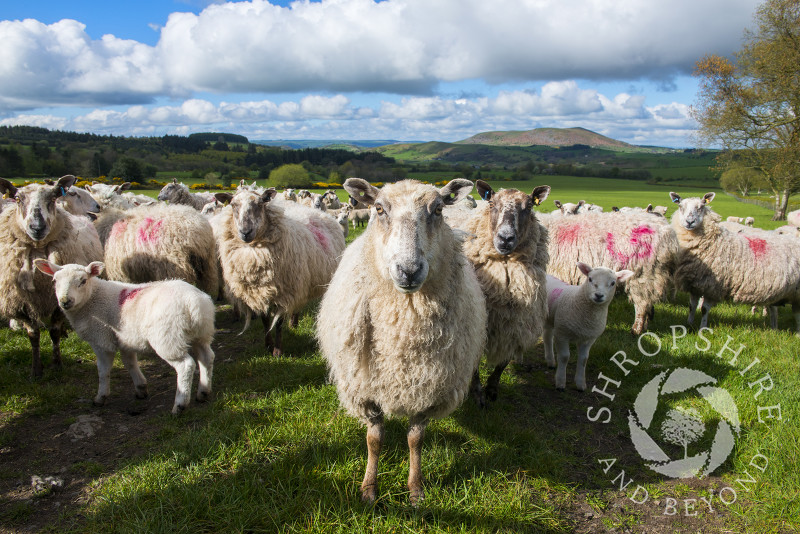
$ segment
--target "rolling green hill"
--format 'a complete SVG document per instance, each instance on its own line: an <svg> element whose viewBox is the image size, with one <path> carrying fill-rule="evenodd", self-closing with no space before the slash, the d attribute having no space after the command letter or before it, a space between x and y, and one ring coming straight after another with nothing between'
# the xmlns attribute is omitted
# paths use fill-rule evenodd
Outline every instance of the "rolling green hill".
<svg viewBox="0 0 800 534"><path fill-rule="evenodd" d="M479 133L467 139L456 142L460 144L477 144L497 146L527 146L538 145L554 147L563 147L575 145L584 145L594 148L604 148L612 150L633 151L638 147L602 135L583 128L537 128L529 131L499 131Z"/></svg>

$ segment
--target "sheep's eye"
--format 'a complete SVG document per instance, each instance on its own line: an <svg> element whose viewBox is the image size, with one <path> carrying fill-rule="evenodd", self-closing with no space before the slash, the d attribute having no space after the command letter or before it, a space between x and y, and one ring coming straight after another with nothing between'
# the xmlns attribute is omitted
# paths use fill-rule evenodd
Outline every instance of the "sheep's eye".
<svg viewBox="0 0 800 534"><path fill-rule="evenodd" d="M80 286L86 285L85 284L87 280L86 279L82 279L79 285Z"/></svg>
<svg viewBox="0 0 800 534"><path fill-rule="evenodd" d="M615 286L616 282L617 281L611 281L610 284L611 287Z"/></svg>
<svg viewBox="0 0 800 534"><path fill-rule="evenodd" d="M442 204L438 204L435 209L434 213L437 215L441 215L443 211L443 206Z"/></svg>
<svg viewBox="0 0 800 534"><path fill-rule="evenodd" d="M69 194L68 192L69 196L77 196L77 193L73 192L69 192Z"/></svg>
<svg viewBox="0 0 800 534"><path fill-rule="evenodd" d="M588 280L591 284L592 281L592 278L590 277L589 276Z"/></svg>
<svg viewBox="0 0 800 534"><path fill-rule="evenodd" d="M375 204L375 208L378 215L382 215L386 212L381 204Z"/></svg>

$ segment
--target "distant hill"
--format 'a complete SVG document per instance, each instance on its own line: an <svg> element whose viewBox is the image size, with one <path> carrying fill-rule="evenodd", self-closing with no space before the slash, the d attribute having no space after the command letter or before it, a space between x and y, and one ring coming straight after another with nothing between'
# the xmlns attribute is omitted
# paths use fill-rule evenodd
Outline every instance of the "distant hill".
<svg viewBox="0 0 800 534"><path fill-rule="evenodd" d="M340 148L357 150L367 148L372 148L399 143L399 141L393 140L293 140L279 139L277 140L254 140L252 143L263 145L280 147L293 149L316 148Z"/></svg>
<svg viewBox="0 0 800 534"><path fill-rule="evenodd" d="M602 148L614 150L631 150L637 148L632 145L602 135L583 128L538 128L527 131L500 131L479 133L467 139L457 142L457 144L477 144L499 146L531 146L536 145L540 146L563 147L578 145L584 145L594 148Z"/></svg>

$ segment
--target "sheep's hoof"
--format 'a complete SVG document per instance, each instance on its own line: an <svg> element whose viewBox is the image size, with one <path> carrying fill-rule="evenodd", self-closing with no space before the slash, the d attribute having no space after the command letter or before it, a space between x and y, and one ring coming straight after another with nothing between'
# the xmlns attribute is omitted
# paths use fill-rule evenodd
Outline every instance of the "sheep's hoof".
<svg viewBox="0 0 800 534"><path fill-rule="evenodd" d="M176 417L181 415L186 408L186 406L184 405L175 405L172 410L172 415Z"/></svg>
<svg viewBox="0 0 800 534"><path fill-rule="evenodd" d="M498 396L498 389L499 388L490 386L490 387L485 388L485 395L487 400L491 402L493 402L497 400Z"/></svg>
<svg viewBox="0 0 800 534"><path fill-rule="evenodd" d="M147 386L145 385L141 385L143 386L136 386L135 397L138 399L145 399L149 396Z"/></svg>
<svg viewBox="0 0 800 534"><path fill-rule="evenodd" d="M555 362L547 362L547 364L548 368L553 369L555 369L557 367Z"/></svg>
<svg viewBox="0 0 800 534"><path fill-rule="evenodd" d="M374 483L369 485L363 486L361 488L361 500L366 503L370 504L374 503L377 497L377 487Z"/></svg>
<svg viewBox="0 0 800 534"><path fill-rule="evenodd" d="M563 386L556 386L556 390L560 392L564 392L566 388Z"/></svg>
<svg viewBox="0 0 800 534"><path fill-rule="evenodd" d="M100 407L104 405L106 400L106 396L98 396L93 399L93 405L97 407Z"/></svg>
<svg viewBox="0 0 800 534"><path fill-rule="evenodd" d="M410 490L410 494L409 498L411 506L417 507L424 499L424 492L422 488L415 488Z"/></svg>
<svg viewBox="0 0 800 534"><path fill-rule="evenodd" d="M198 391L195 398L199 402L205 402L209 399L210 395L210 392L206 391Z"/></svg>
<svg viewBox="0 0 800 534"><path fill-rule="evenodd" d="M272 354L274 357L278 357L282 356L282 351L281 349L276 347L272 349Z"/></svg>

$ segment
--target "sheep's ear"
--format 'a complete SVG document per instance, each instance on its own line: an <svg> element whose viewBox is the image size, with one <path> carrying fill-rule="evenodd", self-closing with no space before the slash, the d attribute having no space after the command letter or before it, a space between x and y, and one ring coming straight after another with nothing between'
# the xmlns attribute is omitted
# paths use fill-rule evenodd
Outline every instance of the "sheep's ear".
<svg viewBox="0 0 800 534"><path fill-rule="evenodd" d="M583 262L577 261L577 265L579 269L583 274L587 276L591 272L592 268L591 266Z"/></svg>
<svg viewBox="0 0 800 534"><path fill-rule="evenodd" d="M577 207L580 207L584 205L585 204L585 200L581 200L577 203Z"/></svg>
<svg viewBox="0 0 800 534"><path fill-rule="evenodd" d="M619 212L620 210L617 206L613 206L612 209L613 212Z"/></svg>
<svg viewBox="0 0 800 534"><path fill-rule="evenodd" d="M42 272L50 276L54 276L55 272L59 271L62 267L54 263L50 262L45 259L38 258L34 260L34 266Z"/></svg>
<svg viewBox="0 0 800 534"><path fill-rule="evenodd" d="M14 198L17 192L17 188L9 181L3 178L0 178L0 194L6 194L7 192L9 198Z"/></svg>
<svg viewBox="0 0 800 534"><path fill-rule="evenodd" d="M670 192L669 195L673 203L679 203L681 202L681 198L678 194L674 192Z"/></svg>
<svg viewBox="0 0 800 534"><path fill-rule="evenodd" d="M91 185L87 184L85 184L84 187L85 190L91 193Z"/></svg>
<svg viewBox="0 0 800 534"><path fill-rule="evenodd" d="M277 190L273 187L271 187L264 191L260 198L263 203L267 203L268 202L277 196Z"/></svg>
<svg viewBox="0 0 800 534"><path fill-rule="evenodd" d="M479 195L482 200L489 201L494 195L494 191L489 184L481 180L476 180L476 187Z"/></svg>
<svg viewBox="0 0 800 534"><path fill-rule="evenodd" d="M85 269L87 273L90 277L99 276L103 271L105 266L103 262L95 261L86 266Z"/></svg>
<svg viewBox="0 0 800 534"><path fill-rule="evenodd" d="M44 180L45 185L55 185L55 181L51 179L47 178Z"/></svg>
<svg viewBox="0 0 800 534"><path fill-rule="evenodd" d="M127 190L131 188L131 183L129 182L125 182L119 186L119 191L123 191Z"/></svg>
<svg viewBox="0 0 800 534"><path fill-rule="evenodd" d="M380 191L379 189L373 186L363 179L359 178L348 178L343 185L344 189L355 199L370 205L374 203Z"/></svg>
<svg viewBox="0 0 800 534"><path fill-rule="evenodd" d="M554 200L554 203L558 209L562 209L562 204L558 199Z"/></svg>
<svg viewBox="0 0 800 534"><path fill-rule="evenodd" d="M445 205L452 205L469 195L473 188L473 183L470 181L462 178L458 178L452 180L438 191L443 198Z"/></svg>
<svg viewBox="0 0 800 534"><path fill-rule="evenodd" d="M714 198L716 193L712 192L708 192L710 193L706 193L703 197L703 200L705 204L709 204Z"/></svg>
<svg viewBox="0 0 800 534"><path fill-rule="evenodd" d="M177 184L177 178L173 178L172 182L173 184Z"/></svg>
<svg viewBox="0 0 800 534"><path fill-rule="evenodd" d="M632 277L634 273L630 270L623 270L615 272L617 281L621 283L626 281Z"/></svg>
<svg viewBox="0 0 800 534"><path fill-rule="evenodd" d="M533 201L534 205L538 206L542 204L550 194L551 188L549 185L544 185L535 187L530 195Z"/></svg>
<svg viewBox="0 0 800 534"><path fill-rule="evenodd" d="M86 212L85 216L86 215L91 221L96 221L99 215L93 212Z"/></svg>
<svg viewBox="0 0 800 534"><path fill-rule="evenodd" d="M226 204L230 202L233 197L234 196L229 193L223 192L219 193L215 193L214 196L216 200L224 204Z"/></svg>
<svg viewBox="0 0 800 534"><path fill-rule="evenodd" d="M66 196L66 192L78 179L73 175L65 175L58 180L53 187L53 190L56 197Z"/></svg>
<svg viewBox="0 0 800 534"><path fill-rule="evenodd" d="M648 213L653 213L653 206L652 204L648 204L647 208L644 210Z"/></svg>

